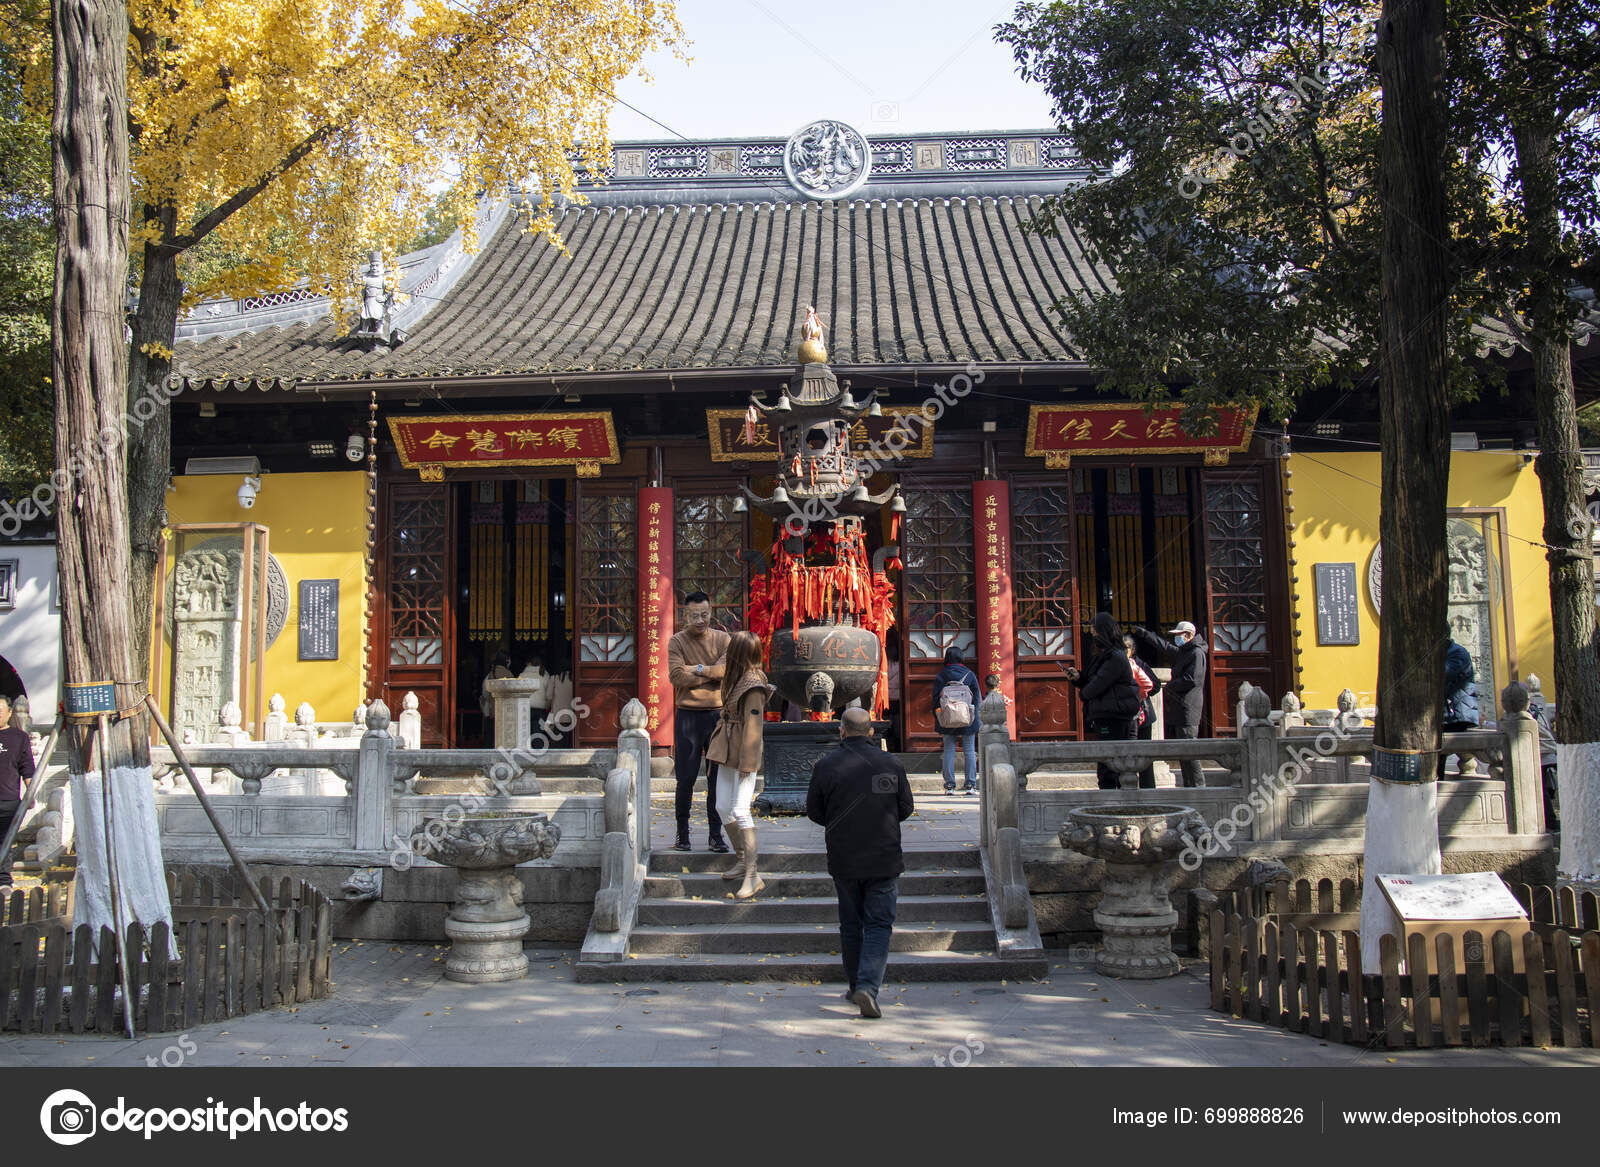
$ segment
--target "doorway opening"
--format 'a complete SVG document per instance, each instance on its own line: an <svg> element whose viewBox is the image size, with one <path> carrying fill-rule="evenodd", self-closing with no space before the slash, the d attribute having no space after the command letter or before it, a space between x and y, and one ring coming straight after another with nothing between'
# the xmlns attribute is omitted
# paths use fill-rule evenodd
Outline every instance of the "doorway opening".
<svg viewBox="0 0 1600 1167"><path fill-rule="evenodd" d="M508 661L510 674L518 677L531 668L570 685L573 668L571 582L573 484L562 478L529 478L472 480L454 485L455 537L455 723L457 743L492 745L492 703L487 702L482 685L500 662Z"/></svg>

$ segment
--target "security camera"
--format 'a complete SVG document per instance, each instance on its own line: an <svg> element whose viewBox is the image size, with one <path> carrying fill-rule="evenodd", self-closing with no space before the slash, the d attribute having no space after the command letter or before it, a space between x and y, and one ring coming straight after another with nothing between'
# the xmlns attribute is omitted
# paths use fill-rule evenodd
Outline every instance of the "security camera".
<svg viewBox="0 0 1600 1167"><path fill-rule="evenodd" d="M240 506L245 509L250 509L254 507L257 495L261 486L261 481L259 477L247 476L237 492L237 499Z"/></svg>
<svg viewBox="0 0 1600 1167"><path fill-rule="evenodd" d="M360 462L365 455L365 441L359 434L353 434L349 437L345 450L345 455L350 462Z"/></svg>

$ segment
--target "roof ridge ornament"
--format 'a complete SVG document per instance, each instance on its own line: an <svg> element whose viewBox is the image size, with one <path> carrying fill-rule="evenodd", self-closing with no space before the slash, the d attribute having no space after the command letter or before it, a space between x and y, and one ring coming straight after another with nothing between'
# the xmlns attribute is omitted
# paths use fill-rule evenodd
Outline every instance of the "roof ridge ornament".
<svg viewBox="0 0 1600 1167"><path fill-rule="evenodd" d="M820 119L800 128L786 142L783 153L784 170L789 183L803 196L825 200L843 199L858 190L867 180L871 167L871 148L863 133L846 122L828 119Z"/></svg>

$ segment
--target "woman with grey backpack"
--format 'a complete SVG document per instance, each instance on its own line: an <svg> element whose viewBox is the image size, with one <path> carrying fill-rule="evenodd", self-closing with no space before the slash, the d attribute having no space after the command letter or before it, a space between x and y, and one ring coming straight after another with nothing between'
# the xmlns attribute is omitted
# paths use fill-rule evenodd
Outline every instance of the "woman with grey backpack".
<svg viewBox="0 0 1600 1167"><path fill-rule="evenodd" d="M936 726L943 737L942 773L945 794L955 794L954 759L957 740L961 743L965 766L965 794L974 795L978 790L976 744L980 693L977 675L963 663L961 651L951 646L944 654L945 664L934 679L932 709Z"/></svg>

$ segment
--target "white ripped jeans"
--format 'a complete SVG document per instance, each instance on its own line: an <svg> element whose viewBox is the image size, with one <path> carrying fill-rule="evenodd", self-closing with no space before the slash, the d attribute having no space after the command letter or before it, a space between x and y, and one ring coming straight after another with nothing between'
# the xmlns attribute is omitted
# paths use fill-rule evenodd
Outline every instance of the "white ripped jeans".
<svg viewBox="0 0 1600 1167"><path fill-rule="evenodd" d="M716 783L716 810L724 822L733 822L744 829L753 829L754 823L751 813L751 805L755 790L756 774L752 772L742 774L734 768L724 764L718 764Z"/></svg>

